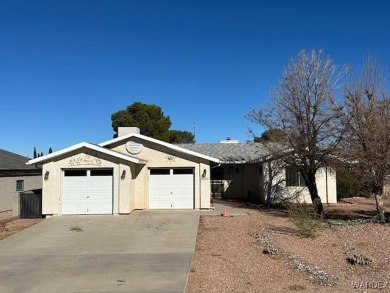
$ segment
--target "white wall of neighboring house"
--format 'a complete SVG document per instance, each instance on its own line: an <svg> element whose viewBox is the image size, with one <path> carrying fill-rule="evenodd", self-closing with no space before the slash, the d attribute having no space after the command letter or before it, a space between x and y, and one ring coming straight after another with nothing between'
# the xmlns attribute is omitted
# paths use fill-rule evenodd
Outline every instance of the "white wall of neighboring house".
<svg viewBox="0 0 390 293"><path fill-rule="evenodd" d="M273 161L268 163L264 163L263 168L264 190L266 203L272 203L286 201L312 203L310 195L307 187L297 186L286 186L286 169L284 164L280 161ZM327 167L319 170L316 175L316 181L319 195L323 203L337 203L336 176L336 172L331 168Z"/></svg>

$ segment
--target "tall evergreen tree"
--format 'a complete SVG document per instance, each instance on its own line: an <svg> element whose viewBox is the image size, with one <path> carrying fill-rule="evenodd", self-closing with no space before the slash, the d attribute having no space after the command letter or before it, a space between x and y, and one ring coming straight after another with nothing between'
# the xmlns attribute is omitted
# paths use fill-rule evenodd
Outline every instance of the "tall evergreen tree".
<svg viewBox="0 0 390 293"><path fill-rule="evenodd" d="M140 128L140 132L145 135L151 137L164 141L169 141L170 134L169 133L169 129L171 125L170 117L164 115L164 113L160 107L152 104L145 104L141 102L136 102L124 109L114 113L111 116L113 130L115 131L114 137L117 137L118 133L118 127L136 127Z"/></svg>
<svg viewBox="0 0 390 293"><path fill-rule="evenodd" d="M169 116L166 116L159 106L151 104L145 104L141 102L136 102L126 108L116 112L111 115L112 127L115 132L114 137L117 137L118 133L118 127L136 127L140 128L140 133L147 136L171 143L195 143L195 137L191 132L178 130L171 130L171 121Z"/></svg>

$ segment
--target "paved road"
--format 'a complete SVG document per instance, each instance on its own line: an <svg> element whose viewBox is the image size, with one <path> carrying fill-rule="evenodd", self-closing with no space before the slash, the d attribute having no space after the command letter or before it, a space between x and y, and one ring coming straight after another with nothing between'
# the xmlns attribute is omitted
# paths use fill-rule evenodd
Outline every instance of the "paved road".
<svg viewBox="0 0 390 293"><path fill-rule="evenodd" d="M53 217L10 237L0 241L0 293L11 293L62 292L66 293L87 292L184 292L195 246L199 215L198 211L137 211L128 216L69 216Z"/></svg>

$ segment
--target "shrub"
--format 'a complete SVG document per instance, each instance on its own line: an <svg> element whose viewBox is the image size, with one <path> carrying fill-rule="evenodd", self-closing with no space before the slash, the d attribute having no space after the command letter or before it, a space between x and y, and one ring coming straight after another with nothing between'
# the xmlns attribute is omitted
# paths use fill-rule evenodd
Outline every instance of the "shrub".
<svg viewBox="0 0 390 293"><path fill-rule="evenodd" d="M318 217L314 216L313 210L312 206L305 203L291 203L287 205L288 214L290 219L296 226L301 237L310 238L314 238L318 230L323 227L322 217Z"/></svg>

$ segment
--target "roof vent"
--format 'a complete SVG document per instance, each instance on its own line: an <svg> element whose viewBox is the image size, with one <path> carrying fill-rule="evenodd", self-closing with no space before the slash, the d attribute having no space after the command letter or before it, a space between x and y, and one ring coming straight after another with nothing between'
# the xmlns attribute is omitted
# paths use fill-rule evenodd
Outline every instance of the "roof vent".
<svg viewBox="0 0 390 293"><path fill-rule="evenodd" d="M238 144L239 142L239 140L235 140L230 138L232 137L228 137L224 140L219 140L219 143L232 144Z"/></svg>

